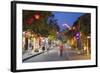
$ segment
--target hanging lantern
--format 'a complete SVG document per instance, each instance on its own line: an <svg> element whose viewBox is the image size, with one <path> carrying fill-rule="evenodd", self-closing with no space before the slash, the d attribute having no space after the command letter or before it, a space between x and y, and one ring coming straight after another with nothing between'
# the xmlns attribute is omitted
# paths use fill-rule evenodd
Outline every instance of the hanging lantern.
<svg viewBox="0 0 100 73"><path fill-rule="evenodd" d="M26 24L31 25L34 19L32 18L30 18L26 20Z"/></svg>
<svg viewBox="0 0 100 73"><path fill-rule="evenodd" d="M35 14L33 15L35 19L38 19L36 20L40 19L40 12L35 12Z"/></svg>
<svg viewBox="0 0 100 73"><path fill-rule="evenodd" d="M35 19L39 19L40 17L40 15L38 14L36 14L34 15Z"/></svg>

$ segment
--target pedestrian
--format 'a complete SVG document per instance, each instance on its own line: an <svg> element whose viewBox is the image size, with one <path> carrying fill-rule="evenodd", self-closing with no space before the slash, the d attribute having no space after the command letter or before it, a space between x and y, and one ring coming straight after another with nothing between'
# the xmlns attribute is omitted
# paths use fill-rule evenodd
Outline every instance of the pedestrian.
<svg viewBox="0 0 100 73"><path fill-rule="evenodd" d="M43 53L45 50L45 46L43 46L42 49Z"/></svg>
<svg viewBox="0 0 100 73"><path fill-rule="evenodd" d="M61 44L59 49L60 53L60 57L64 56L63 55L63 52L64 48L63 44Z"/></svg>

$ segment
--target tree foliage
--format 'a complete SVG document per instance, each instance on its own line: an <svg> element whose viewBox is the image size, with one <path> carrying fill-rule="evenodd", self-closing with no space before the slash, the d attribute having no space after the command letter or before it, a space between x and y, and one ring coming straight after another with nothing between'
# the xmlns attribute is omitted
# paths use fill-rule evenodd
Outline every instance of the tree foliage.
<svg viewBox="0 0 100 73"><path fill-rule="evenodd" d="M34 32L43 36L54 35L55 35L56 31L60 30L59 29L59 26L57 24L57 20L54 19L54 17L49 20L51 21L49 23L48 20L51 16L52 17L53 13L52 15L52 12L48 11L35 11L27 10L23 10L23 31L27 31L29 28L29 30ZM39 15L39 19L37 19L36 20L35 15Z"/></svg>

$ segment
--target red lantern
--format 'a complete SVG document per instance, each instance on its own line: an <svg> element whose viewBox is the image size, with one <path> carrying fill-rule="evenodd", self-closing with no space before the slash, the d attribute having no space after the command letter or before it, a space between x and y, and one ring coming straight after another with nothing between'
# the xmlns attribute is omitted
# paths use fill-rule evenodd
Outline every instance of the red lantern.
<svg viewBox="0 0 100 73"><path fill-rule="evenodd" d="M26 20L26 24L31 25L34 19L32 18L30 18Z"/></svg>
<svg viewBox="0 0 100 73"><path fill-rule="evenodd" d="M39 19L40 17L40 15L38 14L36 14L34 15L35 19Z"/></svg>
<svg viewBox="0 0 100 73"><path fill-rule="evenodd" d="M40 12L38 11L36 11L33 16L34 16L34 19L38 19L36 20L40 19Z"/></svg>

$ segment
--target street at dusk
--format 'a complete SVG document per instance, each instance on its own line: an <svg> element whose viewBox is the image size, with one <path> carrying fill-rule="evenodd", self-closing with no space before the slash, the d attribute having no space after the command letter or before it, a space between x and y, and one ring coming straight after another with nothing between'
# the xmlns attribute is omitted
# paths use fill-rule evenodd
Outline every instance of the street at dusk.
<svg viewBox="0 0 100 73"><path fill-rule="evenodd" d="M81 60L90 60L91 58L91 31L91 25L90 21L91 17L91 14L87 13L70 12L66 12L48 11L39 11L23 10L23 31L22 36L23 40L22 43L23 44L22 51L22 60L24 63L35 62L41 62L58 61L64 61Z"/></svg>

